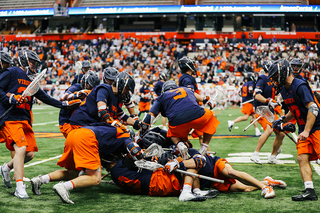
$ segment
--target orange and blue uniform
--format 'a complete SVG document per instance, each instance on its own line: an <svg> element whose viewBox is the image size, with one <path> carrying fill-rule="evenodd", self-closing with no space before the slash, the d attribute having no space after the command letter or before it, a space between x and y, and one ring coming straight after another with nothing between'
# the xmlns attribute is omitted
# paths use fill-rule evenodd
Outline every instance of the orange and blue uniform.
<svg viewBox="0 0 320 213"><path fill-rule="evenodd" d="M150 111L156 115L160 113L165 117L167 117L169 122L168 124L169 128L167 135L169 137L177 137L187 142L188 134L192 128L201 132L209 134L214 134L216 131L216 129L220 122L216 119L212 111L200 107L196 100L196 98L193 91L185 87L178 87L178 88L167 91L162 94L155 102Z"/></svg>
<svg viewBox="0 0 320 213"><path fill-rule="evenodd" d="M149 112L150 110L150 105L151 99L145 97L141 97L139 103L139 113L138 115L139 117L142 112ZM146 95L151 92L150 88L147 86L143 85L140 89L140 91L139 89L140 94Z"/></svg>
<svg viewBox="0 0 320 213"><path fill-rule="evenodd" d="M243 85L241 89L242 103L244 103L242 107L242 108L241 112L244 114L251 115L255 114L255 112L253 106L253 94L255 86L254 82L252 81L248 81ZM245 103L246 102L248 103Z"/></svg>
<svg viewBox="0 0 320 213"><path fill-rule="evenodd" d="M307 120L308 110L305 106L306 103L312 102L316 103L313 93L310 87L306 81L299 79L295 78L292 82L290 88L286 90L285 86L281 91L281 94L284 101L290 111L294 116L297 121L299 128L298 130L299 134L304 131ZM304 141L299 140L296 146L298 152L297 155L304 154L311 154L310 161L320 158L320 113L316 118L313 126L309 134L309 137ZM317 105L318 109L319 107L318 103Z"/></svg>

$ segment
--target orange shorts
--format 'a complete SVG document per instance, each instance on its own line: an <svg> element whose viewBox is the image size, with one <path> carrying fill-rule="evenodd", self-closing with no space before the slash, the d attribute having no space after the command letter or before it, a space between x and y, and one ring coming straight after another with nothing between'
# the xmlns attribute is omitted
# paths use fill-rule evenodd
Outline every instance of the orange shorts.
<svg viewBox="0 0 320 213"><path fill-rule="evenodd" d="M166 173L162 168L157 170L152 174L152 175L149 186L149 195L152 196L164 196L179 195L182 188L182 186L177 178L172 172L172 174Z"/></svg>
<svg viewBox="0 0 320 213"><path fill-rule="evenodd" d="M246 103L244 104L243 104L242 108L241 113L249 115L251 115L255 114L254 108L252 103Z"/></svg>
<svg viewBox="0 0 320 213"><path fill-rule="evenodd" d="M202 132L195 130L191 133L191 136L194 138L198 138L199 136L203 136L203 132Z"/></svg>
<svg viewBox="0 0 320 213"><path fill-rule="evenodd" d="M77 129L83 126L73 125L69 124L71 123L66 123L62 125L59 125L60 130L62 134L63 134L66 139L68 135L72 130Z"/></svg>
<svg viewBox="0 0 320 213"><path fill-rule="evenodd" d="M227 178L222 174L222 170L225 168L225 164L229 162L225 159L220 158L216 163L214 169L214 176L213 178L224 180L224 183L212 182L212 184L211 186L220 192L229 192L230 190L230 186L235 183L236 183L236 181L235 179L231 179Z"/></svg>
<svg viewBox="0 0 320 213"><path fill-rule="evenodd" d="M190 131L192 128L198 131L208 134L213 134L215 133L217 128L220 123L216 118L211 110L207 109L205 109L205 114L201 117L192 121L182 124L175 126L171 126L169 122L169 125L168 123L169 129L167 133L167 137L177 137L185 141L188 139L188 135Z"/></svg>
<svg viewBox="0 0 320 213"><path fill-rule="evenodd" d="M309 160L311 161L320 158L320 130L318 130L313 133L304 141L299 140L296 146L297 150L297 154L298 156L301 154L311 154L311 155Z"/></svg>
<svg viewBox="0 0 320 213"><path fill-rule="evenodd" d="M150 111L150 102L144 102L140 101L139 104L139 111L141 112L146 111Z"/></svg>
<svg viewBox="0 0 320 213"><path fill-rule="evenodd" d="M14 151L13 145L13 141L18 147L27 146L26 151L29 152L36 152L39 150L38 149L35 138L34 133L31 126L27 120L23 120L25 121L6 121L2 127L2 130L6 138L6 146L10 151Z"/></svg>
<svg viewBox="0 0 320 213"><path fill-rule="evenodd" d="M0 143L5 143L6 141L6 139L5 135L1 129L0 132Z"/></svg>
<svg viewBox="0 0 320 213"><path fill-rule="evenodd" d="M265 131L267 129L267 125L270 125L268 126L272 127L272 123L269 122L266 118L262 117L257 121L261 126L262 126ZM274 113L275 119L276 120L279 118L276 113L275 115ZM255 113L255 118L257 118L261 115L256 114Z"/></svg>
<svg viewBox="0 0 320 213"><path fill-rule="evenodd" d="M81 170L84 168L92 170L98 170L101 165L99 154L98 142L94 133L89 129L81 128L72 131L69 133L65 143L64 152L62 156L56 164L69 170Z"/></svg>

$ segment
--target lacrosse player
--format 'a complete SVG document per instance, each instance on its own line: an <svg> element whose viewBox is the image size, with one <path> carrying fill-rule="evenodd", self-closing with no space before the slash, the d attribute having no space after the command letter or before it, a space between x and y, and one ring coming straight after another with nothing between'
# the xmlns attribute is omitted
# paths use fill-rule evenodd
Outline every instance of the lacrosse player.
<svg viewBox="0 0 320 213"><path fill-rule="evenodd" d="M29 197L25 189L26 186L23 184L24 164L33 159L34 153L38 151L38 149L31 125L32 121L31 111L33 102L33 96L30 97L23 97L22 93L28 86L36 76L39 68L40 60L37 54L30 50L23 50L18 52L18 57L19 67L13 67L9 68L2 73L0 80L0 100L2 103L1 114L4 114L13 104L14 106L10 112L0 120L1 129L5 135L7 148L11 151L15 151L14 158L8 163L4 163L2 167L0 168L3 181L6 187L11 188L12 184L10 178L10 171L13 167L16 181L16 189L14 195L21 199L27 199ZM35 97L45 103L55 107L61 108L64 103L50 97L42 89L38 89L34 96Z"/></svg>
<svg viewBox="0 0 320 213"><path fill-rule="evenodd" d="M255 104L255 110L260 106L268 106L275 114L275 118L278 119L277 114L283 115L281 108L275 100L275 90L272 86L272 82L268 79L268 75L269 69L272 63L271 61L263 61L263 67L265 74L259 76L256 85L254 92ZM275 164L279 163L276 157L278 150L282 150L280 148L282 142L285 135L283 132L275 131L273 130L272 125L265 117L261 117L258 121L264 129L264 133L259 137L257 145L255 150L250 159L257 164L262 164L259 157L259 153L262 147L267 140L274 131L276 136L276 137L273 143L273 149L271 154L268 160L268 163ZM260 116L256 114L255 117L257 118Z"/></svg>
<svg viewBox="0 0 320 213"><path fill-rule="evenodd" d="M70 120L71 115L77 107L75 106L79 106L82 100L90 93L92 89L100 84L100 80L98 74L90 70L85 74L84 74L82 78L80 83L77 83L70 86L61 97L60 101L67 101L76 107L74 107L73 108L75 109L61 109L59 113L59 126L61 133L63 133L66 139L68 134L72 129L73 131L73 128L70 124L69 118Z"/></svg>
<svg viewBox="0 0 320 213"><path fill-rule="evenodd" d="M67 180L66 182L61 182L53 186L53 190L61 199L63 203L73 204L74 202L69 199L69 191L75 188L93 187L99 185L101 181L101 166L100 155L104 156L113 153L127 153L134 160L139 160L143 157L141 149L138 144L132 141L128 132L119 132L118 128L106 123L100 123L99 123L73 130L69 133L65 143L64 152L57 164L58 165L67 169L65 170L59 170L42 176L40 175L31 179L32 190L35 195L39 195L41 185L54 181ZM81 170L87 173L84 175L78 176Z"/></svg>
<svg viewBox="0 0 320 213"><path fill-rule="evenodd" d="M161 72L159 75L159 80L155 85L153 89L153 90L155 94L155 98L156 96L155 100L161 95L162 87L164 83L167 79L167 77L165 73ZM166 119L165 117L162 117L162 128L163 130L167 130Z"/></svg>
<svg viewBox="0 0 320 213"><path fill-rule="evenodd" d="M190 89L192 91L198 94L201 92L198 88L195 77L191 76L196 74L196 70L194 62L191 58L187 57L184 57L179 60L179 67L182 73L182 75L179 79L179 87L186 87ZM210 151L210 148L205 144L207 143L203 143L204 139L203 132L202 132L195 129L192 131L191 136L195 138L199 137L199 141L200 145L204 147L206 146L208 150L206 151ZM210 100L210 96L205 96L207 97L200 99L202 100L198 102L203 102L203 104L208 104L211 110L214 108L216 104L213 105L211 101L207 101Z"/></svg>
<svg viewBox="0 0 320 213"><path fill-rule="evenodd" d="M140 119L140 115L143 113L148 113L150 111L150 107L152 96L152 92L149 87L150 82L148 80L144 79L143 81L142 79L142 86L139 91L140 98L139 105L139 111L138 116Z"/></svg>
<svg viewBox="0 0 320 213"><path fill-rule="evenodd" d="M155 118L159 113L168 118L169 122L168 124L169 128L167 136L171 138L174 144L176 144L178 149L184 158L188 158L187 147L184 142L188 141L188 135L191 128L200 131L204 133L204 140L200 148L199 152L203 155L207 152L207 148L212 136L216 131L216 129L220 122L215 117L212 111L199 106L198 102L204 100L201 96L193 92L189 89L185 87L178 87L175 81L170 80L165 82L162 88L162 94L155 102L151 109L150 113L146 115L141 123L140 123L142 135L149 130L150 126ZM214 105L214 101L210 99L209 101Z"/></svg>
<svg viewBox="0 0 320 213"><path fill-rule="evenodd" d="M81 80L84 74L91 69L91 62L87 60L83 60L85 61L82 61L81 65L82 69L81 67L81 73L75 76L74 80L72 81L72 85L77 84L75 83L80 83Z"/></svg>
<svg viewBox="0 0 320 213"><path fill-rule="evenodd" d="M298 142L296 146L297 150L297 158L299 165L301 175L305 185L305 189L301 195L292 196L292 201L319 200L314 189L312 178L312 170L309 161L318 159L320 156L320 126L319 103L315 99L312 90L306 81L294 77L291 66L286 59L282 59L275 62L270 70L269 77L276 87L281 93L283 99L290 111L284 116L277 120L274 124L274 128L281 128L285 122L289 121L294 117L296 118L299 128Z"/></svg>
<svg viewBox="0 0 320 213"><path fill-rule="evenodd" d="M249 120L247 119L251 116L253 119L255 113L253 104L254 100L253 96L256 80L254 74L248 73L246 77L246 83L242 86L241 90L242 102L243 103L241 112L245 115L241 116L232 121L230 119L228 122L228 128L231 133L232 128L234 124L239 122ZM256 123L254 123L255 130L255 134L256 136L260 136L262 134L258 128Z"/></svg>

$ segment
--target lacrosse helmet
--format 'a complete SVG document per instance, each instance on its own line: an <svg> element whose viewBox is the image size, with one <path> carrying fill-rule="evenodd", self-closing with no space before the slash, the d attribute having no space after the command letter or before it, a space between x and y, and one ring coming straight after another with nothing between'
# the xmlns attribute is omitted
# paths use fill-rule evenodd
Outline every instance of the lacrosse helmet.
<svg viewBox="0 0 320 213"><path fill-rule="evenodd" d="M145 79L145 80L142 81L142 85L147 86L151 83L149 81Z"/></svg>
<svg viewBox="0 0 320 213"><path fill-rule="evenodd" d="M38 73L39 66L41 62L39 57L34 51L28 50L22 50L18 52L18 62L20 66L24 68L28 76L29 75L33 75Z"/></svg>
<svg viewBox="0 0 320 213"><path fill-rule="evenodd" d="M268 73L270 69L271 64L272 66L273 61L269 60L264 60L262 64L262 67L265 72Z"/></svg>
<svg viewBox="0 0 320 213"><path fill-rule="evenodd" d="M122 72L118 74L113 84L114 88L115 86L117 90L117 98L120 103L122 102L127 103L129 102L134 92L135 84L135 82L131 75L125 72Z"/></svg>
<svg viewBox="0 0 320 213"><path fill-rule="evenodd" d="M84 71L86 73L91 67L91 62L87 60L86 60L82 62L82 71Z"/></svg>
<svg viewBox="0 0 320 213"><path fill-rule="evenodd" d="M178 86L176 82L172 80L168 80L170 81L167 81L163 84L161 94L162 94L167 91L169 90L178 88Z"/></svg>
<svg viewBox="0 0 320 213"><path fill-rule="evenodd" d="M159 75L159 79L162 80L166 81L167 77L165 73L161 72Z"/></svg>
<svg viewBox="0 0 320 213"><path fill-rule="evenodd" d="M292 73L292 69L289 62L285 59L281 59L276 61L270 66L269 70L269 74L268 77L276 87L278 91L282 91L281 90L285 83L286 78Z"/></svg>
<svg viewBox="0 0 320 213"><path fill-rule="evenodd" d="M0 51L0 72L2 72L11 66L13 63L12 57L7 53L3 51Z"/></svg>
<svg viewBox="0 0 320 213"><path fill-rule="evenodd" d="M290 64L292 68L292 70L294 77L300 76L299 75L302 70L303 63L301 59L297 58L293 58L295 59L291 60Z"/></svg>
<svg viewBox="0 0 320 213"><path fill-rule="evenodd" d="M250 81L254 81L252 82L256 83L256 79L257 80L254 74L255 73L247 73L246 78L247 82Z"/></svg>
<svg viewBox="0 0 320 213"><path fill-rule="evenodd" d="M191 70L193 74L196 73L196 69L194 63L195 63L191 58L187 57L184 57L182 58L178 61L179 65L179 67L182 73L186 73L187 71Z"/></svg>
<svg viewBox="0 0 320 213"><path fill-rule="evenodd" d="M158 158L158 163L163 164L161 165L165 165L170 159L174 159L176 157L170 152L172 151L168 151L164 153Z"/></svg>
<svg viewBox="0 0 320 213"><path fill-rule="evenodd" d="M86 76L86 83L88 84L93 88L99 85L100 83L100 79L98 75L98 74L93 71L89 70L86 74L87 78Z"/></svg>
<svg viewBox="0 0 320 213"><path fill-rule="evenodd" d="M116 77L119 73L119 72L116 68L110 67L106 68L103 71L103 80L105 84L107 84L112 85L112 84L114 81Z"/></svg>
<svg viewBox="0 0 320 213"><path fill-rule="evenodd" d="M154 143L159 144L157 145L163 146L166 140L161 134L156 132L150 131L148 131L143 137L139 143L139 145L142 149L146 149L151 145Z"/></svg>

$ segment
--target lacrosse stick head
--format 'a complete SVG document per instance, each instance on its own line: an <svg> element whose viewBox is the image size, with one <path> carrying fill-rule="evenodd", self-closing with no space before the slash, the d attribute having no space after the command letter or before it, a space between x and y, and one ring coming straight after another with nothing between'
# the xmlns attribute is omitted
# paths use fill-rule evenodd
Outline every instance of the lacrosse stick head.
<svg viewBox="0 0 320 213"><path fill-rule="evenodd" d="M259 106L258 108L257 106L256 113L256 115L257 113L260 117L261 115L268 120L268 122L273 123L275 121L275 117L273 113L270 110L268 106Z"/></svg>
<svg viewBox="0 0 320 213"><path fill-rule="evenodd" d="M77 61L75 64L75 67L74 68L77 75L79 75L81 71L82 67L82 65L81 61Z"/></svg>
<svg viewBox="0 0 320 213"><path fill-rule="evenodd" d="M216 101L216 103L221 103L222 101L226 96L223 90L219 88L217 90L216 88L215 94L213 98L214 101Z"/></svg>
<svg viewBox="0 0 320 213"><path fill-rule="evenodd" d="M143 169L149 170L152 171L156 171L158 169L163 167L162 165L151 161L141 160L136 161L134 162L136 166L137 167Z"/></svg>
<svg viewBox="0 0 320 213"><path fill-rule="evenodd" d="M37 74L35 78L33 80L28 86L24 92L23 92L22 96L26 97L27 96L32 96L36 93L37 93L40 87L40 82L42 78L43 78L46 73L47 69L44 69L41 73Z"/></svg>
<svg viewBox="0 0 320 213"><path fill-rule="evenodd" d="M143 155L145 158L152 157L157 156L155 157L160 157L164 152L161 146L155 143L154 143L148 147L143 153Z"/></svg>

